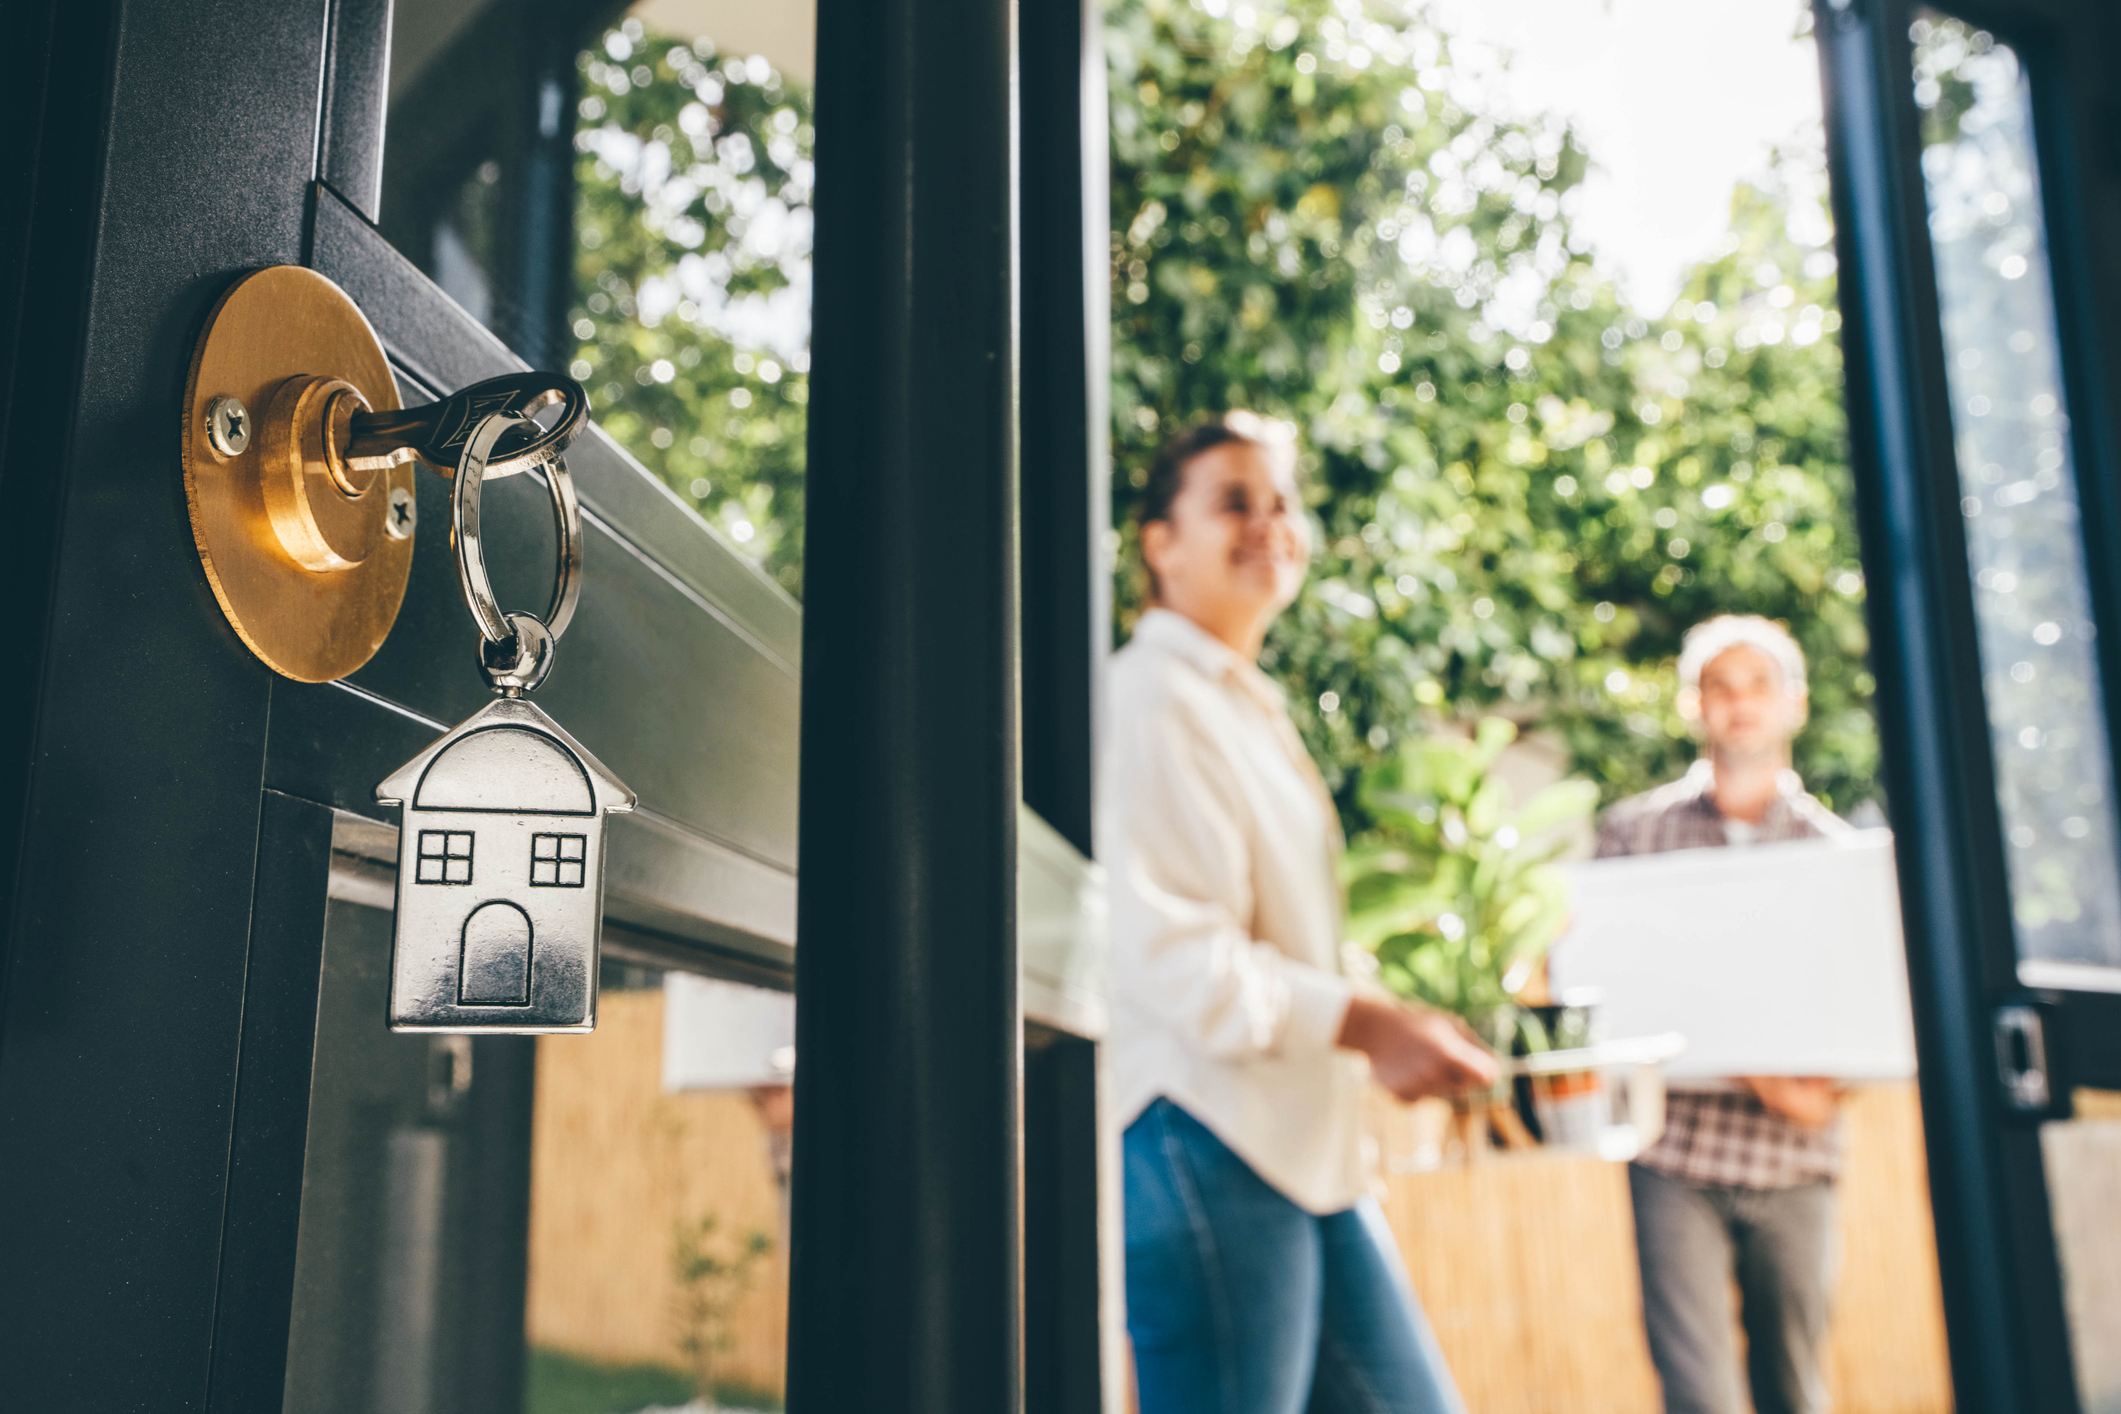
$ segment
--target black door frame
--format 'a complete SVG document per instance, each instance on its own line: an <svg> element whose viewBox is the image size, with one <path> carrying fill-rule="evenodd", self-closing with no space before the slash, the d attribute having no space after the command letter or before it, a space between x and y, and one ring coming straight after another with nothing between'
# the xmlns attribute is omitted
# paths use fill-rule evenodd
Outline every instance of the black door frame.
<svg viewBox="0 0 2121 1414"><path fill-rule="evenodd" d="M1816 0L1839 260L1849 409L1885 770L1893 811L1920 1064L1929 1173L1957 1401L1962 1409L2074 1414L2079 1406L2037 1125L2067 1108L2070 1084L2121 1084L2120 997L2029 995L2018 983L2006 867L1981 679L1912 80L1911 4L1904 0ZM2107 551L2121 522L2110 412L2117 390L2101 345L2121 319L2113 267L2089 255L2114 246L2114 153L2094 136L2115 102L2098 60L2115 52L2111 18L2073 0L1976 0L1937 7L1988 28L2019 51L2033 80L2046 218L2095 605L2109 713L2117 698L2121 563ZM2028 1000L2051 1018L2050 1063L2060 1107L2046 1116L2017 1113L1998 1080L1996 1008Z"/></svg>
<svg viewBox="0 0 2121 1414"><path fill-rule="evenodd" d="M0 1355L18 1396L45 1408L197 1407L236 1385L208 1375L231 1222L242 1218L239 1072L271 1047L252 1011L273 849L313 863L315 831L274 827L267 740L315 696L276 690L229 643L182 531L166 419L192 330L230 271L309 256L312 176L362 161L358 136L317 111L327 26L262 2L213 12L244 37L206 62L189 6L47 1L19 8L32 78L9 100L39 141L10 155L32 196L0 223L7 388L0 475L23 552L0 558L21 626L4 776L7 951L0 1040L0 1245L13 1275L0 1296ZM827 542L848 552L811 591L811 682L868 710L846 776L829 740L808 756L805 852L815 859L847 845L833 818L865 821L848 879L875 892L806 890L803 926L837 932L848 963L807 990L800 1213L811 1214L794 1319L804 1400L847 1388L875 1408L1011 1408L1027 1391L1019 1355L1022 1030L1014 999L1012 839L1018 780L1078 844L1089 827L1087 772L1100 582L1099 464L1095 333L1074 353L1054 290L1083 290L1085 331L1096 328L1095 187L1074 170L1042 211L1078 210L1079 251L1016 245L1015 155L1066 148L1014 110L1015 17L1007 0L825 0L820 96L875 123L821 131L821 163L885 159L819 209L819 414L837 419L814 449ZM1960 1404L1985 1410L2074 1408L2036 1135L2001 1106L1988 1057L2008 915L1960 538L1900 0L1820 0L1854 437L1889 783L1898 821L1935 1203ZM2079 417L2113 404L2112 361L2089 358L2095 332L2116 326L2112 279L2088 252L2111 248L2110 156L2071 135L2094 132L2083 46L2070 45L2068 110L2044 116L2050 222L2057 270L2083 275L2082 299L2057 301L2077 351ZM1018 673L1069 703L1036 748L1075 733L1059 762L1018 763ZM2114 523L2109 437L2087 425L2088 519ZM1017 417L1028 427L1084 426L1080 449L1042 436L1018 498ZM835 1249L827 1208L864 1191L869 1234ZM2092 13L2055 0L1998 14L2032 34ZM1030 392L1016 378L1049 354L1048 370L1084 369L1081 394ZM897 524L930 556L881 563L864 531ZM1046 564L1015 639L1020 505L1027 565ZM2095 1079L2107 1053L2067 1026L2063 1051ZM907 1339L848 1342L843 1310ZM906 880L948 885L954 913L902 893ZM861 366L878 348L934 356L915 367ZM1063 49L1086 97L1090 44ZM333 85L334 116L354 111L359 90ZM911 261L876 265L885 237ZM1018 357L1043 309L1039 352Z"/></svg>
<svg viewBox="0 0 2121 1414"><path fill-rule="evenodd" d="M1016 381L1018 355L1014 8L1003 0L823 0L819 7L813 342L806 507L802 853L798 913L805 965L798 970L788 1401L793 1414L869 1406L893 1414L1021 1407L1021 1014L1016 937L1019 761Z"/></svg>
<svg viewBox="0 0 2121 1414"><path fill-rule="evenodd" d="M233 274L268 263L313 263L356 295L414 390L432 392L515 363L377 235L386 0L216 4L32 0L9 18L29 61L6 109L30 135L3 159L27 199L0 215L0 447L18 553L0 558L16 612L19 671L0 690L18 731L0 756L0 876L7 930L0 962L0 1357L14 1396L45 1409L279 1408L324 894L336 819L373 811L372 780L462 711L442 671L463 649L419 583L392 641L400 660L346 689L275 681L234 640L204 584L184 520L171 420L198 322ZM803 1073L808 1210L867 1195L874 1239L914 1234L920 1262L872 1269L848 1310L877 1332L864 1361L798 1297L795 1345L855 1377L869 1407L1091 1410L1109 1402L1099 1305L1112 1280L1098 1240L1097 1045L1059 1025L1034 1025L1028 1056L1013 982L1019 670L1036 682L1041 726L1023 792L1086 855L1091 845L1091 722L1104 635L1102 58L1094 3L1039 13L1032 63L1013 73L1015 9L1007 0L907 0L897 67L837 98L850 155L868 118L900 114L925 194L917 251L927 278L853 290L896 311L886 326L821 316L818 387L860 420L864 360L887 327L935 354L878 416L926 407L925 441L821 443L823 523L859 510L879 452L905 472L867 504L896 519L945 508L978 533L957 569L933 555L902 567L925 616L905 656L863 659L847 615L819 614L808 633L827 653L806 694L857 727L894 718L908 734L865 738L873 864L918 871L956 894L961 917L887 934L869 962L891 977L923 964L932 983L881 1007L861 968L814 967ZM697 691L773 719L774 676L804 659L768 586L693 546L624 455L596 434L571 457L605 555L757 649L736 674L702 659ZM657 882L777 868L774 819L749 820L740 801L723 836L700 835L678 803L631 848L659 849L610 935L629 955L787 986L793 952ZM898 1129L862 1113L878 1071L815 1044L818 997L836 995L899 1060ZM848 278L892 186L854 175L820 234L819 285ZM819 787L811 857L831 860L850 799L832 796L828 757L803 773ZM908 793L901 746L971 769ZM1042 96L1020 139L1038 165L1016 187L1016 84ZM855 1268L815 1235L798 1238L798 1259L831 1279ZM867 61L828 2L826 66ZM948 436L955 396L975 384L981 436ZM953 1320L913 1297L939 1269L957 1295ZM1026 509L1023 649L1016 645L1018 495ZM905 714L939 692L964 694L950 723ZM1040 1274L1028 1341L1017 1308L1021 1269ZM1019 254L1013 220L1019 200L1039 225ZM1017 386L1019 326L1038 380ZM1018 417L1038 438L1018 473ZM887 1348L896 1321L918 1344ZM968 1101L937 1123L937 1099Z"/></svg>

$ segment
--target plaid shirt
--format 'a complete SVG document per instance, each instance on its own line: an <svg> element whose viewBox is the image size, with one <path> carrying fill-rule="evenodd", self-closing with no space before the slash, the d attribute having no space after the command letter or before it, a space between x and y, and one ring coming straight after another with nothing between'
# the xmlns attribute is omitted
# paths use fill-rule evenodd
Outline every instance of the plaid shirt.
<svg viewBox="0 0 2121 1414"><path fill-rule="evenodd" d="M1836 1178L1842 1161L1843 1139L1840 1122L1820 1130L1797 1125L1772 1113L1750 1091L1675 1091L1668 1095L1664 1134L1636 1161L1688 1184L1774 1189ZM1731 842L1712 795L1713 773L1708 761L1698 761L1680 781L1614 805L1600 826L1596 854L1605 857L1727 846ZM1851 828L1804 791L1795 772L1783 771L1778 796L1757 826L1756 842L1767 843L1843 835Z"/></svg>

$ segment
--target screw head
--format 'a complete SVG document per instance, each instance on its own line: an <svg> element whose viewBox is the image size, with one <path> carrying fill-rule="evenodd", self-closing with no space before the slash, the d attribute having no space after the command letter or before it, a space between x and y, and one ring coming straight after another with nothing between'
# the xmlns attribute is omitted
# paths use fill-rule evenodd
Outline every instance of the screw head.
<svg viewBox="0 0 2121 1414"><path fill-rule="evenodd" d="M400 540L410 539L414 532L417 520L417 508L413 490L409 487L397 486L390 489L385 517L385 531L390 538Z"/></svg>
<svg viewBox="0 0 2121 1414"><path fill-rule="evenodd" d="M206 420L208 439L214 450L224 457L240 456L250 445L252 430L251 416L242 401L232 396L221 396L211 400L206 410Z"/></svg>

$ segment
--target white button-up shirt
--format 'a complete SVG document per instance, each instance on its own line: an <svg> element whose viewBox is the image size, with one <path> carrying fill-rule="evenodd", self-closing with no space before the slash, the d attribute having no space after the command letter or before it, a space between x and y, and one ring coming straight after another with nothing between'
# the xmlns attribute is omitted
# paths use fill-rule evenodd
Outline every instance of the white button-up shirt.
<svg viewBox="0 0 2121 1414"><path fill-rule="evenodd" d="M1150 610L1110 664L1100 847L1110 871L1114 994L1110 1043L1115 1114L1124 1126L1160 1095L1186 1109L1284 1195L1316 1214L1346 1209L1362 1194L1361 1114L1368 1062L1334 1045L1352 990L1340 967L1339 827L1330 797L1289 720L1282 692L1254 666L1193 622L1167 610Z"/></svg>

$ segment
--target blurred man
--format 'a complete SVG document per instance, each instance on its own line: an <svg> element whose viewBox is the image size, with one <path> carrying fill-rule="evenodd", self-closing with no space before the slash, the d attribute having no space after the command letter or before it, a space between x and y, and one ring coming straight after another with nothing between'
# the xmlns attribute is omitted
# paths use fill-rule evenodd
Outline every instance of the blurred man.
<svg viewBox="0 0 2121 1414"><path fill-rule="evenodd" d="M1820 1078L1738 1077L1711 1089L1676 1089L1668 1097L1666 1130L1630 1168L1647 1334L1669 1414L1737 1414L1742 1405L1728 1293L1736 1276L1747 1348L1747 1378L1756 1414L1823 1414L1827 1407L1820 1357L1837 1249L1834 1183L1842 1159L1835 1084ZM1680 657L1681 709L1704 741L1703 756L1681 780L1613 806L1599 833L1599 857L1807 839L1843 834L1851 829L1806 792L1791 766L1790 743L1808 714L1805 661L1795 641L1778 624L1753 616L1722 616L1700 624L1686 636Z"/></svg>

